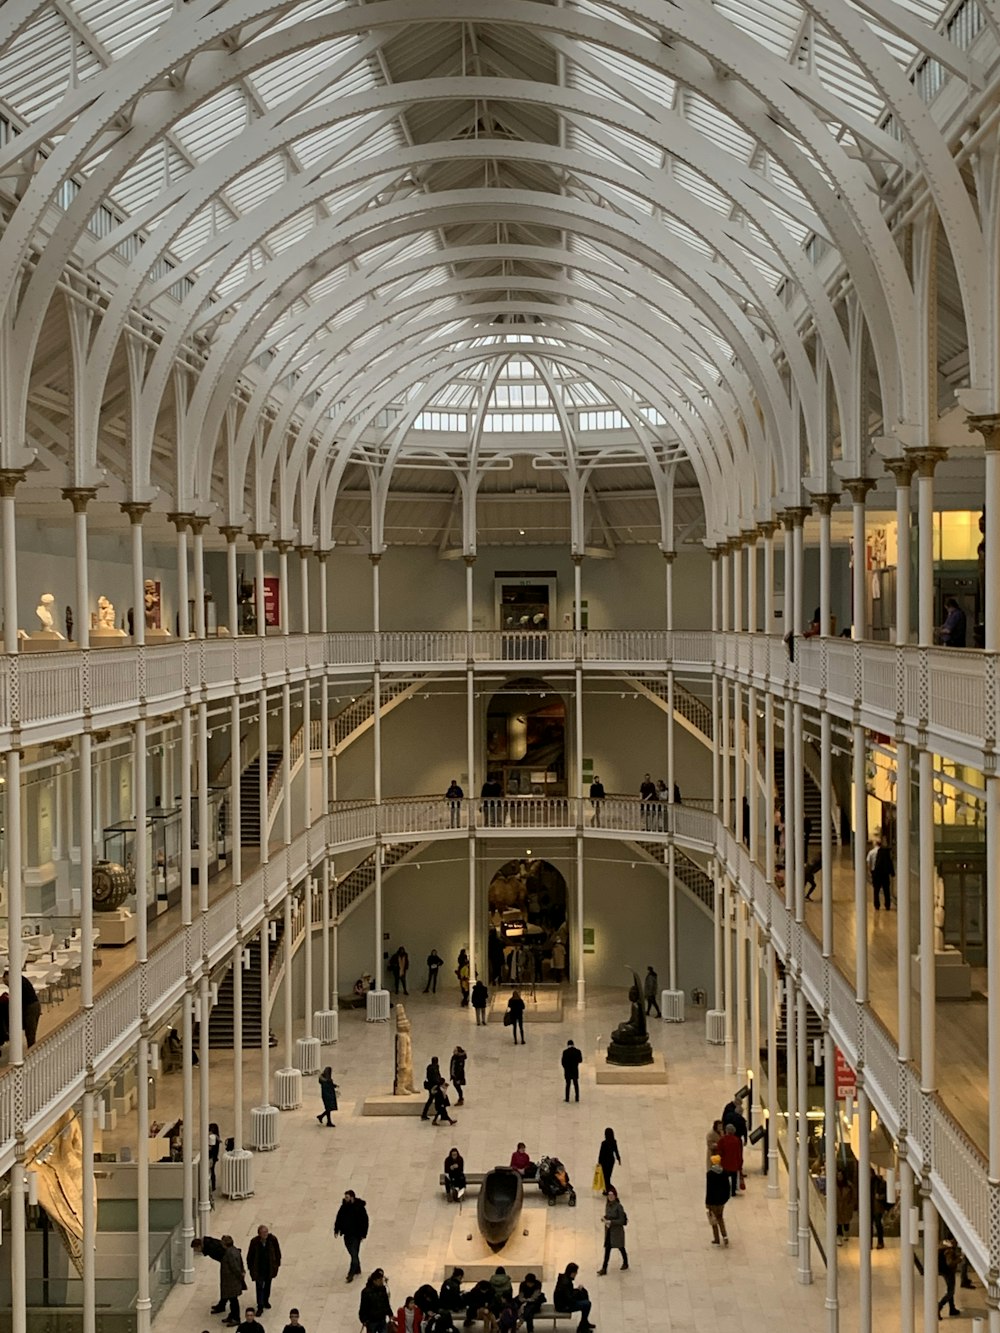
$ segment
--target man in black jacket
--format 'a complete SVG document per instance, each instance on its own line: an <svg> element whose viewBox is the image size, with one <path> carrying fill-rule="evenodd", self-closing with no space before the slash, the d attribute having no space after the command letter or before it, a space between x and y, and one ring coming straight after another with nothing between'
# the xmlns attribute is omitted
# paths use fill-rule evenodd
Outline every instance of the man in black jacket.
<svg viewBox="0 0 1000 1333"><path fill-rule="evenodd" d="M433 1057L427 1066L425 1072L424 1088L427 1092L427 1099L421 1114L422 1121L428 1119L429 1111L434 1104L436 1091L440 1084L444 1081L444 1077L440 1069L438 1057Z"/></svg>
<svg viewBox="0 0 1000 1333"><path fill-rule="evenodd" d="M248 1248L246 1265L256 1289L256 1311L258 1318L264 1309L271 1309L269 1299L272 1281L277 1275L281 1262L281 1250L277 1237L270 1232L266 1225L260 1225Z"/></svg>
<svg viewBox="0 0 1000 1333"><path fill-rule="evenodd" d="M579 1071L582 1060L582 1054L579 1049L575 1047L574 1042L569 1039L561 1057L561 1063L564 1075L565 1085L565 1101L569 1101L570 1089L572 1085L575 1092L575 1100L579 1103Z"/></svg>
<svg viewBox="0 0 1000 1333"><path fill-rule="evenodd" d="M368 1236L369 1222L365 1201L357 1197L353 1190L347 1190L337 1214L334 1226L334 1235L342 1238L350 1258L350 1266L346 1281L352 1282L354 1277L361 1274L360 1255L361 1242Z"/></svg>
<svg viewBox="0 0 1000 1333"><path fill-rule="evenodd" d="M725 1107L721 1117L723 1126L732 1125L736 1135L745 1146L748 1142L748 1124L742 1113L742 1103L737 1093Z"/></svg>
<svg viewBox="0 0 1000 1333"><path fill-rule="evenodd" d="M461 1286L465 1271L459 1267L455 1267L440 1289L439 1301L441 1309L453 1314L466 1307L466 1299L461 1292Z"/></svg>

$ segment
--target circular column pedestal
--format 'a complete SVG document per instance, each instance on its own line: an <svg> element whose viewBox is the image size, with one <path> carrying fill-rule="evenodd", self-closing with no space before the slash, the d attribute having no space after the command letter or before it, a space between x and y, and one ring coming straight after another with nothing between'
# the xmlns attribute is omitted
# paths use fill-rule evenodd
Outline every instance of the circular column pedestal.
<svg viewBox="0 0 1000 1333"><path fill-rule="evenodd" d="M725 1045L725 1012L721 1010L709 1010L706 1014L706 1039L709 1044L716 1045Z"/></svg>
<svg viewBox="0 0 1000 1333"><path fill-rule="evenodd" d="M663 1020L667 1022L680 1023L685 1021L685 996L684 991L665 989L661 993L661 1007Z"/></svg>
<svg viewBox="0 0 1000 1333"><path fill-rule="evenodd" d="M257 1151L274 1151L278 1146L278 1108L273 1105L253 1107L251 1113L251 1120L252 1148Z"/></svg>
<svg viewBox="0 0 1000 1333"><path fill-rule="evenodd" d="M253 1157L250 1152L242 1149L222 1155L219 1164L221 1178L220 1191L224 1197L235 1200L251 1197L254 1193L253 1182Z"/></svg>
<svg viewBox="0 0 1000 1333"><path fill-rule="evenodd" d="M276 1071L276 1101L279 1109L283 1111L299 1108L302 1104L302 1075L300 1070L296 1068L283 1068Z"/></svg>
<svg viewBox="0 0 1000 1333"><path fill-rule="evenodd" d="M323 1010L314 1012L313 1019L314 1032L323 1045L334 1044L339 1040L339 1012L335 1010Z"/></svg>
<svg viewBox="0 0 1000 1333"><path fill-rule="evenodd" d="M296 1063L300 1072L305 1075L318 1073L320 1068L320 1054L321 1044L318 1037L303 1037L296 1040Z"/></svg>
<svg viewBox="0 0 1000 1333"><path fill-rule="evenodd" d="M387 1022L390 1014L390 998L388 990L378 990L372 989L366 993L366 1022Z"/></svg>

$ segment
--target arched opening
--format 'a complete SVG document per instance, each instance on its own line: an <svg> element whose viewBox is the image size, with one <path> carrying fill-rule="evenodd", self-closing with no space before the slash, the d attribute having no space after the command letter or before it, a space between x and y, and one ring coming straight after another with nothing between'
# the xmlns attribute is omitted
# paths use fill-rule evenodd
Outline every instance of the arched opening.
<svg viewBox="0 0 1000 1333"><path fill-rule="evenodd" d="M566 706L563 698L542 679L518 678L508 682L490 699L487 710L485 772L500 785L504 796L533 796L556 797L566 795Z"/></svg>
<svg viewBox="0 0 1000 1333"><path fill-rule="evenodd" d="M543 859L514 858L498 868L491 878L488 889L490 978L493 983L506 982L517 984L567 980L569 972L568 925L567 917L568 893L565 878L557 867Z"/></svg>

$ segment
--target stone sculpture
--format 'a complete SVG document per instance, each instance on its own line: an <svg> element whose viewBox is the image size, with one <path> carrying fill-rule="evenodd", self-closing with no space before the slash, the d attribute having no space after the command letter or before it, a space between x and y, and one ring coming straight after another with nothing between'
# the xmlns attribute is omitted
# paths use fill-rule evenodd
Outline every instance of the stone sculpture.
<svg viewBox="0 0 1000 1333"><path fill-rule="evenodd" d="M144 582L144 620L146 629L158 629L160 625L160 597L156 581L147 578Z"/></svg>
<svg viewBox="0 0 1000 1333"><path fill-rule="evenodd" d="M607 1062L611 1064L635 1066L653 1063L653 1053L649 1042L646 1021L642 1003L642 990L637 974L633 971L633 983L628 993L631 1006L629 1018L614 1029L607 1051Z"/></svg>
<svg viewBox="0 0 1000 1333"><path fill-rule="evenodd" d="M115 621L115 608L108 598L102 595L98 599L97 622L97 628L114 630L116 628Z"/></svg>
<svg viewBox="0 0 1000 1333"><path fill-rule="evenodd" d="M501 1249L517 1227L523 1205L523 1181L520 1173L508 1167L498 1166L488 1172L481 1186L477 1201L477 1220L480 1233L494 1252Z"/></svg>
<svg viewBox="0 0 1000 1333"><path fill-rule="evenodd" d="M410 1095L416 1092L413 1080L413 1069L411 1023L407 1016L403 1005L399 1004L396 1007L395 1068L393 1095L398 1096Z"/></svg>
<svg viewBox="0 0 1000 1333"><path fill-rule="evenodd" d="M55 601L54 595L50 593L43 593L40 598L40 602L36 609L36 615L40 623L42 632L48 634L54 634L58 637L62 637L55 628L52 608Z"/></svg>

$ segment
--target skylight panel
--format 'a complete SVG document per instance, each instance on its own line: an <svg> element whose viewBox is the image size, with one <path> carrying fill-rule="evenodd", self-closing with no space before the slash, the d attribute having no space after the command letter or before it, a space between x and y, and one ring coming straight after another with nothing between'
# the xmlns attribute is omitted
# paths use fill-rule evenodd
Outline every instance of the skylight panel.
<svg viewBox="0 0 1000 1333"><path fill-rule="evenodd" d="M615 163L624 169L633 169L631 163L622 159L622 151L633 156L646 165L655 168L659 168L662 158L662 150L659 146L613 126L605 124L600 125L601 140L594 136L578 125L570 124L567 136L567 144L573 148Z"/></svg>
<svg viewBox="0 0 1000 1333"><path fill-rule="evenodd" d="M350 73L342 76L336 83L336 93L338 97L350 96L375 86L377 81L366 61L360 58L360 42L356 36L348 36L297 49L286 56L265 65L248 76L248 80L265 104L270 107L276 105L301 89L314 78L321 75L335 63L339 63L355 49L359 50L359 63Z"/></svg>
<svg viewBox="0 0 1000 1333"><path fill-rule="evenodd" d="M723 150L744 162L749 161L757 141L724 112L699 93L689 91L685 97L685 116L691 126Z"/></svg>
<svg viewBox="0 0 1000 1333"><path fill-rule="evenodd" d="M783 59L787 57L798 32L803 10L796 0L715 0L713 8L748 36L765 48Z"/></svg>
<svg viewBox="0 0 1000 1333"><path fill-rule="evenodd" d="M714 252L711 246L696 232L674 216L665 216L662 220L662 224L666 230L670 231L697 252L707 257L711 257ZM677 262L683 265L684 259L680 256L676 256Z"/></svg>
<svg viewBox="0 0 1000 1333"><path fill-rule="evenodd" d="M173 132L176 139L194 159L204 160L219 152L247 127L248 111L245 95L237 87L228 87L221 90L175 124Z"/></svg>
<svg viewBox="0 0 1000 1333"><path fill-rule="evenodd" d="M104 69L102 63L53 9L46 9L36 20L27 26L0 56L0 97L29 123L38 120L59 103L70 83L70 45L74 44L78 82L82 82Z"/></svg>
<svg viewBox="0 0 1000 1333"><path fill-rule="evenodd" d="M170 19L177 9L172 0L75 0L72 7L112 58L119 59L155 33L161 25Z"/></svg>
<svg viewBox="0 0 1000 1333"><path fill-rule="evenodd" d="M732 201L713 183L685 163L674 159L671 169L671 173L675 181L712 209L724 215L728 215L732 208Z"/></svg>
<svg viewBox="0 0 1000 1333"><path fill-rule="evenodd" d="M283 155L275 154L254 165L227 186L226 195L242 214L256 208L270 196L288 184L288 160Z"/></svg>

